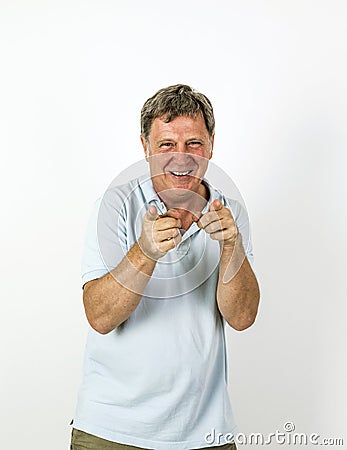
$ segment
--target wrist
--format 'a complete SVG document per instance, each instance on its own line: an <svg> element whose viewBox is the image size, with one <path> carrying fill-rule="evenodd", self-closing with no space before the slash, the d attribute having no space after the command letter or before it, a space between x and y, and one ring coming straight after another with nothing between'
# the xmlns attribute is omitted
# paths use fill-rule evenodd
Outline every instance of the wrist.
<svg viewBox="0 0 347 450"><path fill-rule="evenodd" d="M222 250L226 250L230 249L232 250L238 245L242 244L242 237L241 233L237 232L236 234L229 239L222 241L220 241L220 245Z"/></svg>
<svg viewBox="0 0 347 450"><path fill-rule="evenodd" d="M149 261L156 263L161 256L162 258L162 255L158 255L145 249L145 245L141 242L141 236L136 243L135 245L136 245L138 250L140 259L150 262Z"/></svg>
<svg viewBox="0 0 347 450"><path fill-rule="evenodd" d="M144 273L149 273L156 266L157 260L149 255L143 248L143 247L139 241L137 240L127 255L132 265L139 270Z"/></svg>

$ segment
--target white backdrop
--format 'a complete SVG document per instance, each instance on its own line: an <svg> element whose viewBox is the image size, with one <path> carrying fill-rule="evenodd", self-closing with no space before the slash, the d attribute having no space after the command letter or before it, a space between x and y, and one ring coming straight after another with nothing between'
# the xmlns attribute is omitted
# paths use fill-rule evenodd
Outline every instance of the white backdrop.
<svg viewBox="0 0 347 450"><path fill-rule="evenodd" d="M293 421L296 431L346 439L346 283L344 275L346 247L346 185L343 178L346 165L347 6L343 0L231 1L132 1L90 0L30 1L0 0L0 47L1 249L1 422L0 445L1 449L66 450L80 380L87 325L82 306L79 265L84 234L92 203L122 169L143 157L139 139L139 112L144 101L160 88L177 83L189 84L206 94L213 103L217 122L214 161L232 177L244 197L251 218L256 269L260 280L262 299L257 323L241 334L230 330L228 338L233 406L239 428L243 433L283 431L284 422Z"/></svg>

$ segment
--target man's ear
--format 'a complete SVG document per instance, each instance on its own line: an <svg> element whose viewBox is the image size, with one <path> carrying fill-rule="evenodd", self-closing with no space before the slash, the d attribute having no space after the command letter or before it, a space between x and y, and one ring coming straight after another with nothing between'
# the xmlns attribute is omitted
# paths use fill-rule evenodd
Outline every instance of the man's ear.
<svg viewBox="0 0 347 450"><path fill-rule="evenodd" d="M143 147L145 155L145 158L148 163L149 152L148 151L147 144L146 140L143 135L140 135L141 143Z"/></svg>
<svg viewBox="0 0 347 450"><path fill-rule="evenodd" d="M210 150L209 159L211 159L213 154L214 140L214 134L213 134L210 139Z"/></svg>

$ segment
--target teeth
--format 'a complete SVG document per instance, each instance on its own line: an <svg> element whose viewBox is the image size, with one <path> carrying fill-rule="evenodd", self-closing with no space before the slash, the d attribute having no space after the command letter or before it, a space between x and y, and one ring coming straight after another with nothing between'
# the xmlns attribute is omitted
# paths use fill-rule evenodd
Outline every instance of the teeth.
<svg viewBox="0 0 347 450"><path fill-rule="evenodd" d="M188 175L191 171L189 169L188 171L182 172L176 172L174 171L170 172L177 176L184 176Z"/></svg>

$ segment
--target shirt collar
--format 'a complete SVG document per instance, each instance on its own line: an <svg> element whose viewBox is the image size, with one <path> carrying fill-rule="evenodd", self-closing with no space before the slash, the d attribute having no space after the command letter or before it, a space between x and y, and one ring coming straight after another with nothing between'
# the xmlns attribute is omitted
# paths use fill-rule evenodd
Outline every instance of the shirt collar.
<svg viewBox="0 0 347 450"><path fill-rule="evenodd" d="M152 180L149 172L148 172L138 178L138 182L143 194L145 198L146 203L149 203L154 201L162 204L161 200L158 195L153 186Z"/></svg>
<svg viewBox="0 0 347 450"><path fill-rule="evenodd" d="M147 204L155 203L162 215L166 211L166 207L158 195L153 186L152 180L149 172L146 173L138 178L139 186L144 196L145 200ZM210 194L209 200L202 211L202 214L206 213L209 209L212 202L217 199L221 201L225 206L225 198L221 191L217 189L205 178L203 178L204 183L206 184L209 190Z"/></svg>

